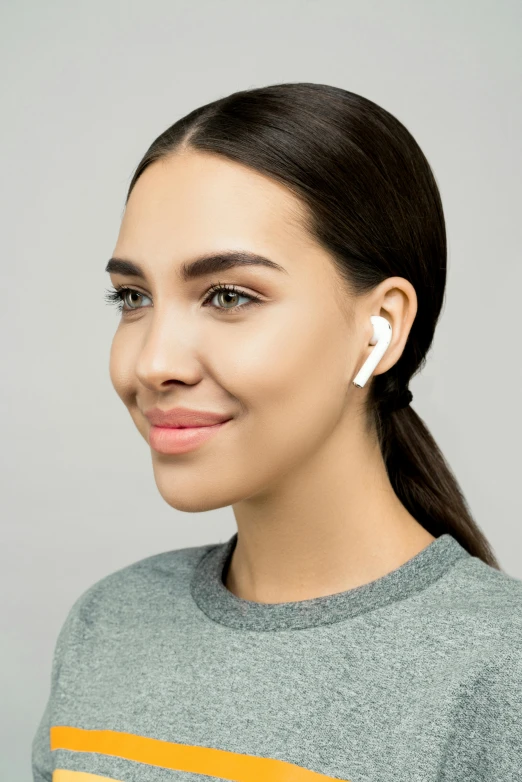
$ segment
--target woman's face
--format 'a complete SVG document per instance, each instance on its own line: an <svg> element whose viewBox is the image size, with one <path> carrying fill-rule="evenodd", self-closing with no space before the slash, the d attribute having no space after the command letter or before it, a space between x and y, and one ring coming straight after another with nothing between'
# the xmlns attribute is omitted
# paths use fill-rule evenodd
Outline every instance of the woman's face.
<svg viewBox="0 0 522 782"><path fill-rule="evenodd" d="M227 506L271 491L322 448L349 406L353 406L351 381L359 366L365 335L355 331L355 300L345 293L327 253L311 239L299 221L303 214L300 201L282 185L246 167L213 155L190 151L154 163L141 175L128 201L113 256L139 265L144 277L111 272L113 286L127 286L137 292L124 295L121 318L112 343L109 369L114 388L128 409L139 432L150 445L156 484L165 501L178 510L199 511ZM166 411L181 406L199 411L213 411L231 419L199 446L183 453L165 453L155 449L150 439L152 425L144 413L154 407ZM283 268L244 265L185 279L180 269L202 256L238 250L263 256ZM212 285L235 285L236 292L208 292Z"/></svg>

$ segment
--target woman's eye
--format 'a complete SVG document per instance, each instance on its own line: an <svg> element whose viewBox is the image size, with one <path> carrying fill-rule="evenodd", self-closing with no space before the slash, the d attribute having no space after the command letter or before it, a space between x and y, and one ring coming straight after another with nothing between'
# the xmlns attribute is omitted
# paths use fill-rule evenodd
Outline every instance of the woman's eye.
<svg viewBox="0 0 522 782"><path fill-rule="evenodd" d="M136 290L127 287L123 287L115 291L111 296L112 301L117 302L119 310L124 312L139 309L139 306L132 306L135 304L139 304L139 300L144 298L147 299L148 297Z"/></svg>
<svg viewBox="0 0 522 782"><path fill-rule="evenodd" d="M204 300L202 306L212 306L212 308L225 313L242 309L249 306L262 303L261 299L252 294L248 294L241 291L233 285L218 284L211 287ZM106 293L105 298L107 303L115 305L119 311L123 313L141 309L141 306L133 306L133 304L139 304L140 299L150 299L144 294L134 289L124 286L123 287L110 289ZM238 297L247 300L245 304L236 304ZM217 300L218 305L211 305L212 300Z"/></svg>
<svg viewBox="0 0 522 782"><path fill-rule="evenodd" d="M128 312L138 308L131 306L124 307L123 305L128 302L128 294L132 294L136 297L143 297L145 295L136 290L123 286L118 288L112 288L107 290L104 297L107 303L116 307L119 312Z"/></svg>
<svg viewBox="0 0 522 782"><path fill-rule="evenodd" d="M204 300L203 305L208 306L210 302L216 299L220 305L216 309L228 311L242 309L252 304L261 303L260 299L252 294L246 294L237 289L232 285L218 285L212 287ZM237 297L247 299L247 303L236 305Z"/></svg>
<svg viewBox="0 0 522 782"><path fill-rule="evenodd" d="M143 299L143 298L147 299L148 297L141 293L133 289L127 289L126 291L125 289L121 298L122 302L127 304L129 309L138 309L141 307L136 307L131 305L134 304L139 303L139 298ZM135 297L133 302L132 296Z"/></svg>

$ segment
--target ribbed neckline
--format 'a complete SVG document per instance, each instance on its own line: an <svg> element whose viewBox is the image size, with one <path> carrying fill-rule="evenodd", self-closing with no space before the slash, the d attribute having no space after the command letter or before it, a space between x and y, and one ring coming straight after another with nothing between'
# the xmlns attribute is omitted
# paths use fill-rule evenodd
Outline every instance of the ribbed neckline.
<svg viewBox="0 0 522 782"><path fill-rule="evenodd" d="M223 574L230 561L238 536L237 531L228 541L215 545L205 553L195 568L190 587L192 596L199 607L208 617L219 623L239 630L272 631L290 629L302 629L342 621L405 598L425 588L438 579L452 567L459 558L472 556L452 535L446 533L438 537L416 555L393 571L373 581L343 592L302 601L273 604L260 603L239 598L226 588L223 579Z"/></svg>

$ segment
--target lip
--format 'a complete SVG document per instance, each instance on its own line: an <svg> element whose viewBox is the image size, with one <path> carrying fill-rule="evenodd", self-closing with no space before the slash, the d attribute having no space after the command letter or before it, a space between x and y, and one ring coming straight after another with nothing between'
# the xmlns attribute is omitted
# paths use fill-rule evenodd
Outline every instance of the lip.
<svg viewBox="0 0 522 782"><path fill-rule="evenodd" d="M144 412L145 417L148 419L152 426L164 428L184 428L207 427L222 423L230 420L232 416L217 412L201 411L184 407L176 407L163 412L160 408L154 407Z"/></svg>
<svg viewBox="0 0 522 782"><path fill-rule="evenodd" d="M165 427L152 425L149 431L149 443L151 447L159 453L168 454L178 454L187 452L195 449L208 440L227 425L230 419L211 425L178 428L170 426Z"/></svg>

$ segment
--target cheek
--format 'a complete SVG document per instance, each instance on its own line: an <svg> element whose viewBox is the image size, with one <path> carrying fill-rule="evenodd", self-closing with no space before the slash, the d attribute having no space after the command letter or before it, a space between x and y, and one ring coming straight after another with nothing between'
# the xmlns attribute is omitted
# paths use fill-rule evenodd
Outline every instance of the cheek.
<svg viewBox="0 0 522 782"><path fill-rule="evenodd" d="M136 365L136 357L131 340L125 338L122 331L118 329L115 334L112 342L110 354L109 371L112 384L116 392L122 401L128 406L131 402L135 395L136 387L136 381L134 369Z"/></svg>
<svg viewBox="0 0 522 782"><path fill-rule="evenodd" d="M331 316L319 313L315 318L302 318L289 323L286 328L266 326L249 335L249 339L236 345L221 365L223 386L244 406L245 412L241 426L236 430L241 439L256 445L252 448L240 449L243 455L258 459L264 448L266 454L291 457L292 451L296 456L308 447L316 447L317 443L332 430L341 415L345 398L349 363L347 353L346 334L338 323L333 322Z"/></svg>

